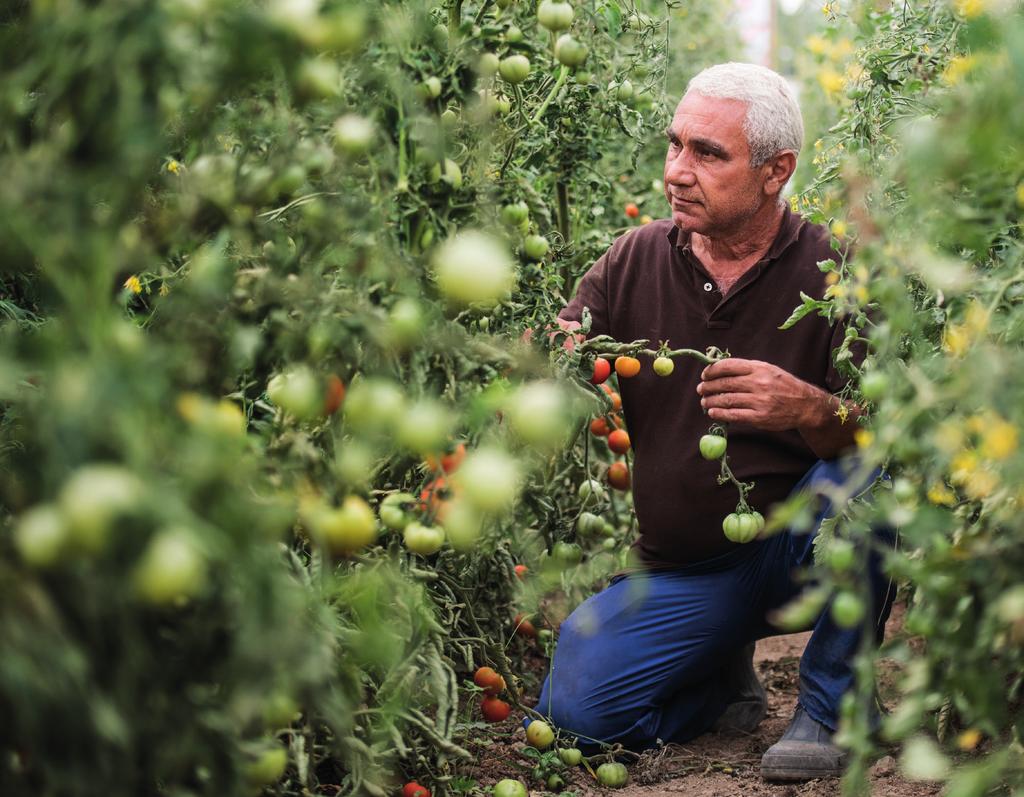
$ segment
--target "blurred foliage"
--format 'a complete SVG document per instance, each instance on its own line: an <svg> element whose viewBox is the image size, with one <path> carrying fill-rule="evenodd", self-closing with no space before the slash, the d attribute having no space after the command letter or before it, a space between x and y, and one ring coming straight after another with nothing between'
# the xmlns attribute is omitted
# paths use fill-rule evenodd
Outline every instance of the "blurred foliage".
<svg viewBox="0 0 1024 797"><path fill-rule="evenodd" d="M899 528L901 549L887 554L888 570L906 587L909 601L904 634L884 652L904 664L900 703L881 722L881 741L904 741L901 763L907 777L946 781L948 795L983 795L995 786L1021 788L1021 760L1024 599L1020 486L1024 462L1020 449L1024 277L1020 219L1024 204L1022 80L1024 76L1024 24L1016 5L981 2L925 2L885 7L867 3L825 5L835 29L809 41L804 71L831 121L813 147L816 170L793 205L855 243L856 259L829 264L830 300L814 310L848 317L873 348L854 396L873 411L857 437L866 466L884 465L894 478L877 486L873 502L856 502L836 533L856 538L872 525L887 524ZM866 766L878 740L872 736L873 656L866 651L859 662L860 690L846 704L843 736L856 758L844 786L850 794L867 791ZM832 568L829 583L856 590L852 575Z"/></svg>
<svg viewBox="0 0 1024 797"><path fill-rule="evenodd" d="M587 506L602 519L576 547L580 481L604 476L613 455L581 428L611 401L579 378L593 367L544 331L580 276L616 235L625 182L648 187L660 176L666 80L729 57L723 21L715 5L589 0L575 4L571 34L589 50L583 66L562 66L553 55L556 36L538 25L533 3L306 0L42 0L7 4L0 11L0 170L0 625L0 793L21 794L387 794L407 776L428 782L438 796L463 783L464 741L483 727L466 676L486 662L503 673L518 706L518 655L533 643L515 635L514 614L544 606L564 614L623 560L634 529L628 496L606 495ZM411 521L442 532L448 542L434 554L401 530ZM530 59L526 80L511 83L495 71L512 54ZM382 500L406 492L389 516Z"/></svg>

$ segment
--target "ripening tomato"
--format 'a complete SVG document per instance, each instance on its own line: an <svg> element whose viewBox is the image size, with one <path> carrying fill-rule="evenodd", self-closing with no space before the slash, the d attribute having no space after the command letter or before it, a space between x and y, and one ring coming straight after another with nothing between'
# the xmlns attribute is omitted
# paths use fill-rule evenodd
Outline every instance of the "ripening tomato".
<svg viewBox="0 0 1024 797"><path fill-rule="evenodd" d="M611 365L607 359L599 357L595 359L593 374L590 380L591 384L600 385L610 376L611 370Z"/></svg>
<svg viewBox="0 0 1024 797"><path fill-rule="evenodd" d="M511 706L506 702L496 697L484 697L481 703L481 711L485 720L490 723L505 721L508 717L511 711Z"/></svg>
<svg viewBox="0 0 1024 797"><path fill-rule="evenodd" d="M340 407L345 395L345 387L340 377L335 374L330 374L327 379L323 409L323 414L327 416L333 415Z"/></svg>
<svg viewBox="0 0 1024 797"><path fill-rule="evenodd" d="M609 485L618 490L624 491L629 489L631 480L627 464L620 461L612 464L609 468L607 474L607 478Z"/></svg>
<svg viewBox="0 0 1024 797"><path fill-rule="evenodd" d="M670 375L674 370L674 362L670 357L660 356L653 361L653 369L656 374L664 377Z"/></svg>
<svg viewBox="0 0 1024 797"><path fill-rule="evenodd" d="M629 451L631 445L628 433L624 430L620 429L616 429L608 435L608 445L611 450L618 454L624 454Z"/></svg>
<svg viewBox="0 0 1024 797"><path fill-rule="evenodd" d="M550 726L545 722L541 720L533 720L526 730L526 738L529 745L539 750L543 750L551 746L554 741L554 733Z"/></svg>
<svg viewBox="0 0 1024 797"><path fill-rule="evenodd" d="M536 638L537 632L535 627L530 620L527 615L521 613L516 615L514 619L515 633L525 638L532 639Z"/></svg>
<svg viewBox="0 0 1024 797"><path fill-rule="evenodd" d="M631 378L640 372L641 364L637 358L629 356L618 356L615 361L615 369L617 374L621 377L626 378Z"/></svg>
<svg viewBox="0 0 1024 797"><path fill-rule="evenodd" d="M404 544L409 550L422 556L429 556L442 549L445 539L444 529L439 526L429 526L416 522L411 522L406 527L403 534Z"/></svg>
<svg viewBox="0 0 1024 797"><path fill-rule="evenodd" d="M612 431L605 417L598 417L591 421L589 428L591 433L595 436L602 437L606 437Z"/></svg>
<svg viewBox="0 0 1024 797"><path fill-rule="evenodd" d="M402 797L431 797L431 792L427 789L415 781L411 781L404 785L402 792Z"/></svg>
<svg viewBox="0 0 1024 797"><path fill-rule="evenodd" d="M630 218L637 218L639 215L639 210L638 206L634 203L630 202L625 205L625 215Z"/></svg>
<svg viewBox="0 0 1024 797"><path fill-rule="evenodd" d="M520 564L514 565L514 571L517 578L521 580L525 580L528 569L527 565Z"/></svg>
<svg viewBox="0 0 1024 797"><path fill-rule="evenodd" d="M612 410L615 411L621 410L622 406L621 396L609 386L604 383L601 388L610 398L612 405Z"/></svg>
<svg viewBox="0 0 1024 797"><path fill-rule="evenodd" d="M474 675L474 684L484 690L487 695L492 697L497 695L507 687L503 677L492 668L487 666L483 666L478 668Z"/></svg>
<svg viewBox="0 0 1024 797"><path fill-rule="evenodd" d="M424 461L430 471L435 472L440 469L447 474L454 472L462 462L466 454L466 447L463 442L459 442L447 453L443 454L439 460L433 455L426 455Z"/></svg>

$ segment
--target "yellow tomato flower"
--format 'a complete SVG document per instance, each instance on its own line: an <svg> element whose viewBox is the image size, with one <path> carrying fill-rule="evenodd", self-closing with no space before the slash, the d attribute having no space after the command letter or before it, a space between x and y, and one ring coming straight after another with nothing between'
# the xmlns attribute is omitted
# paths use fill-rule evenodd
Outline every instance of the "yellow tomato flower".
<svg viewBox="0 0 1024 797"><path fill-rule="evenodd" d="M966 19L973 19L985 12L985 5L984 0L955 0L954 7L956 14Z"/></svg>
<svg viewBox="0 0 1024 797"><path fill-rule="evenodd" d="M847 290L845 286L841 284L829 285L824 294L824 299L841 299L845 298L847 294Z"/></svg>
<svg viewBox="0 0 1024 797"><path fill-rule="evenodd" d="M831 225L831 230L834 236L838 238L842 238L846 235L848 230L846 222L840 219L835 219Z"/></svg>
<svg viewBox="0 0 1024 797"><path fill-rule="evenodd" d="M854 287L854 297L861 306L867 303L869 299L869 292L867 287L861 283Z"/></svg>
<svg viewBox="0 0 1024 797"><path fill-rule="evenodd" d="M970 337L967 328L962 325L951 324L947 326L944 332L942 345L944 350L955 357L960 357L965 353L970 344Z"/></svg>
<svg viewBox="0 0 1024 797"><path fill-rule="evenodd" d="M862 449L867 448L874 442L874 436L873 432L867 429L861 428L854 433L854 440L857 446Z"/></svg>
<svg viewBox="0 0 1024 797"><path fill-rule="evenodd" d="M826 284L830 286L837 284L840 278L839 272L831 271L826 274Z"/></svg>
<svg viewBox="0 0 1024 797"><path fill-rule="evenodd" d="M843 90L845 85L842 75L831 69L823 69L818 72L817 79L823 90L830 95L834 95Z"/></svg>
<svg viewBox="0 0 1024 797"><path fill-rule="evenodd" d="M927 497L930 502L937 505L948 506L953 506L956 501L955 496L950 489L940 483L935 483L927 490Z"/></svg>
<svg viewBox="0 0 1024 797"><path fill-rule="evenodd" d="M973 55L964 55L962 56L956 56L951 59L943 73L942 78L943 82L950 86L958 85L976 66L977 60Z"/></svg>
<svg viewBox="0 0 1024 797"><path fill-rule="evenodd" d="M123 284L124 288L125 288L134 294L140 294L142 291L142 286L140 280L136 275L133 275L127 278Z"/></svg>
<svg viewBox="0 0 1024 797"><path fill-rule="evenodd" d="M959 484L963 484L977 472L980 464L978 454L972 450L966 450L957 454L950 463L950 480L955 483Z"/></svg>
<svg viewBox="0 0 1024 797"><path fill-rule="evenodd" d="M982 455L988 459L995 460L1004 460L1010 457L1018 448L1019 432L1016 425L997 417L989 422L981 431L982 437L980 447Z"/></svg>
<svg viewBox="0 0 1024 797"><path fill-rule="evenodd" d="M165 282L160 285L159 294L161 296L166 296L170 293L170 289L166 282Z"/></svg>

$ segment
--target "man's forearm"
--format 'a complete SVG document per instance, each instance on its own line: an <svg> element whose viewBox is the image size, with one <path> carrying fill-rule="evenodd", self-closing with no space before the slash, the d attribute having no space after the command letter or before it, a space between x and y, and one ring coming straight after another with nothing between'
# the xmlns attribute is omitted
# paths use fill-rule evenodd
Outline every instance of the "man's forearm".
<svg viewBox="0 0 1024 797"><path fill-rule="evenodd" d="M855 434L859 427L857 421L863 412L857 405L849 401L842 402L839 398L816 387L815 391L807 407L806 421L797 427L802 437L815 454L821 459L826 460L835 459L845 450L855 445Z"/></svg>

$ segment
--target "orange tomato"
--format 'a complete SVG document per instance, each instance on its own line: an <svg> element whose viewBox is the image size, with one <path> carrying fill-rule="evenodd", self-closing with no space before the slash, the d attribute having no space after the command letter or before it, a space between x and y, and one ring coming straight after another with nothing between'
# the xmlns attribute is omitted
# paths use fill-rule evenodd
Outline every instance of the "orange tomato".
<svg viewBox="0 0 1024 797"><path fill-rule="evenodd" d="M341 379L335 374L330 374L327 379L323 409L323 414L327 416L333 415L340 407L345 395L345 387Z"/></svg>
<svg viewBox="0 0 1024 797"><path fill-rule="evenodd" d="M625 205L625 214L630 218L637 218L639 215L639 210L638 206L634 203L630 202Z"/></svg>
<svg viewBox="0 0 1024 797"><path fill-rule="evenodd" d="M609 485L618 490L624 491L629 489L631 480L628 467L625 462L618 461L612 464L609 468L607 474L607 478Z"/></svg>
<svg viewBox="0 0 1024 797"><path fill-rule="evenodd" d="M607 442L610 449L617 454L624 454L629 450L631 445L628 433L624 430L620 429L616 429L609 434Z"/></svg>
<svg viewBox="0 0 1024 797"><path fill-rule="evenodd" d="M637 358L628 356L621 356L616 358L614 366L616 372L620 377L627 378L633 377L640 371L641 363Z"/></svg>
<svg viewBox="0 0 1024 797"><path fill-rule="evenodd" d="M599 437L607 436L611 432L607 419L603 417L599 417L592 420L589 427L592 434Z"/></svg>
<svg viewBox="0 0 1024 797"><path fill-rule="evenodd" d="M613 412L621 409L622 405L621 398L619 394L606 384L602 384L600 387L609 397L611 399Z"/></svg>

